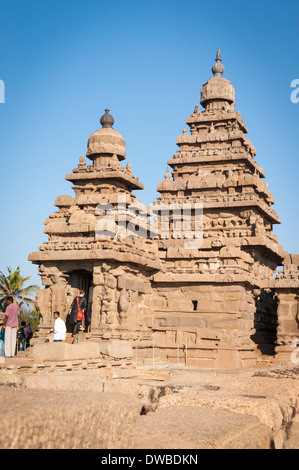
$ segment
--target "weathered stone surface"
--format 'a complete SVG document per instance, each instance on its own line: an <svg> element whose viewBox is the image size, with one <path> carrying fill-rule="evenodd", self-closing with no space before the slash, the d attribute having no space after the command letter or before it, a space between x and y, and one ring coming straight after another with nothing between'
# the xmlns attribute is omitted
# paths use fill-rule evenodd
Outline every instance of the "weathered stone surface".
<svg viewBox="0 0 299 470"><path fill-rule="evenodd" d="M299 445L299 415L297 415L294 419L290 426L288 427L287 436L283 446L284 449L297 449L298 451Z"/></svg>
<svg viewBox="0 0 299 470"><path fill-rule="evenodd" d="M0 449L130 449L134 440L134 427L140 411L140 403L129 396L118 394L93 393L89 391L87 399L81 391L69 391L26 390L26 394L22 390L0 389L1 402L6 405L2 410L2 430L0 438Z"/></svg>
<svg viewBox="0 0 299 470"><path fill-rule="evenodd" d="M85 359L98 358L101 356L101 352L99 343L90 341L85 341L79 343L73 344L69 344L64 342L58 343L60 342L50 342L35 344L33 347L33 358L37 361L61 361L81 359Z"/></svg>
<svg viewBox="0 0 299 470"><path fill-rule="evenodd" d="M299 281L299 266L298 255L286 253L283 265L283 270L278 273L274 283L275 290L278 300L278 304L277 313L278 317L277 322L277 336L275 352L276 352L276 360L281 361L288 361L292 356L297 345L297 341L299 338Z"/></svg>
<svg viewBox="0 0 299 470"><path fill-rule="evenodd" d="M87 154L88 158L92 159L101 154L116 154L120 159L124 159L126 157L125 148L125 142L123 138L120 133L111 127L112 128L102 128L98 130L90 136L88 143L88 147Z"/></svg>
<svg viewBox="0 0 299 470"><path fill-rule="evenodd" d="M298 392L298 367L290 362L286 365L282 364L268 368L254 368L245 370L239 369L235 371L223 370L188 370L172 371L171 380L183 383L194 383L194 387L184 390L179 393L166 395L160 399L159 407L178 406L189 406L223 410L257 417L260 423L266 425L271 431L273 440L277 439L276 448L281 445L281 436L285 423L289 423L299 411ZM199 390L196 385L202 382L213 384L212 389Z"/></svg>
<svg viewBox="0 0 299 470"><path fill-rule="evenodd" d="M55 201L54 205L58 207L69 207L75 204L74 198L72 196L66 195L61 195L63 196L58 196L55 200Z"/></svg>
<svg viewBox="0 0 299 470"><path fill-rule="evenodd" d="M97 364L93 370L85 367L75 370L70 366L78 367L81 361L69 361L69 367L65 367L66 362L53 363L55 367L48 367L51 363L38 364L22 355L10 360L5 361L1 368L0 378L1 392L9 386L9 393L16 391L23 397L29 393L30 409L36 400L39 411L43 407L48 411L48 404L52 403L48 396L56 397L55 406L64 408L65 401L60 398L59 390L66 391L67 396L76 401L75 391L84 395L84 403L89 401L89 395L93 404L94 396L102 396L102 391L111 394L123 394L128 404L140 401L139 412L149 412L158 410L158 414L152 413L137 418L136 443L132 432L131 448L168 449L231 448L235 449L262 448L295 448L298 441L298 367L293 363L264 365L250 369L216 369L181 367L170 367L165 364L126 369L123 362L115 367L110 363L105 367L97 361L86 361L86 367L88 363ZM39 442L44 443L48 435L44 425L40 429ZM1 396L4 404L8 395L16 405L15 395L10 394ZM61 440L58 448L64 448L65 441ZM52 423L52 417L42 415L47 419ZM117 432L123 433L123 428L119 427ZM30 391L38 393L33 398ZM123 442L121 435L116 442ZM23 447L25 441L20 441ZM64 438L63 428L61 432Z"/></svg>
<svg viewBox="0 0 299 470"><path fill-rule="evenodd" d="M227 411L221 410L214 410L197 407L187 406L169 406L164 408L159 409L154 413L150 413L145 416L140 417L137 424L137 434L135 448L144 449L153 449L161 448L161 443L163 443L163 448L173 448L173 444L178 442L182 443L185 447L204 449L269 449L271 446L271 435L270 430L267 426L260 424L257 418Z"/></svg>
<svg viewBox="0 0 299 470"><path fill-rule="evenodd" d="M111 357L112 358L117 359L132 358L133 356L133 350L132 346L130 342L125 340L103 340L99 342L99 349L102 355Z"/></svg>
<svg viewBox="0 0 299 470"><path fill-rule="evenodd" d="M57 372L57 366L55 371L47 373L26 374L22 379L21 385L27 389L39 389L55 391L80 391L101 393L104 392L105 373L100 370L96 370L96 374L91 371L83 370L74 370L63 373L60 371ZM1 384L5 385L9 380L9 385L12 386L13 384L11 377L7 378L2 373L1 380ZM116 393L123 393L123 391L114 391Z"/></svg>

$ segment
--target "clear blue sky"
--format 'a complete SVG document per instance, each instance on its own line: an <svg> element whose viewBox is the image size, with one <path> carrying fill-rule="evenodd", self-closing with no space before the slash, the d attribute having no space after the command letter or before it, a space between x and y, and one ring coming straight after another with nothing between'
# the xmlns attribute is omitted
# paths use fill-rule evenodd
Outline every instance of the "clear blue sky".
<svg viewBox="0 0 299 470"><path fill-rule="evenodd" d="M236 89L236 110L240 111L249 131L247 136L257 149L256 160L264 169L269 187L275 198L274 208L283 222L274 231L286 251L299 253L298 192L298 123L299 105L291 102L291 81L299 77L298 58L298 29L299 1L241 1L163 0L140 1L126 0L42 0L0 0L0 78L5 84L5 103L0 104L1 203L0 270L6 272L6 266L20 267L23 275L30 275L32 283L40 283L36 266L27 261L28 254L48 239L44 231L44 220L56 210L54 202L57 195L73 194L72 185L63 178L78 164L80 154L85 155L89 135L100 127L99 119L107 106L116 120L114 126L126 140L127 160L131 163L133 172L145 186L145 190L135 194L148 205L157 198L156 185L164 176L167 161L176 151L176 139L199 100L201 86L210 77L216 51L220 47L226 76Z"/></svg>

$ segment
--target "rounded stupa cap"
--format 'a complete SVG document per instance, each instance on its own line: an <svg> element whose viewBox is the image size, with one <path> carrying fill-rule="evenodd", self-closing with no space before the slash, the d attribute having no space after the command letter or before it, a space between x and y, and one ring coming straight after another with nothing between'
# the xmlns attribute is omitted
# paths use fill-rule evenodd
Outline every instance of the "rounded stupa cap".
<svg viewBox="0 0 299 470"><path fill-rule="evenodd" d="M203 86L201 90L201 98L200 103L205 109L209 101L226 101L231 104L235 104L235 91L233 86L229 80L223 78L224 68L220 54L220 49L218 48L215 63L212 68L213 77L208 80Z"/></svg>
<svg viewBox="0 0 299 470"><path fill-rule="evenodd" d="M110 114L108 108L105 108L105 113L101 116L100 121L102 128L98 130L91 135L88 140L88 146L86 155L89 159L93 160L101 155L112 155L116 154L119 160L123 160L126 158L125 145L125 141L121 134L112 127L114 123L114 118Z"/></svg>
<svg viewBox="0 0 299 470"><path fill-rule="evenodd" d="M112 128L112 127L114 123L114 119L109 113L110 110L107 107L105 110L105 114L102 115L100 119L100 122L103 128Z"/></svg>

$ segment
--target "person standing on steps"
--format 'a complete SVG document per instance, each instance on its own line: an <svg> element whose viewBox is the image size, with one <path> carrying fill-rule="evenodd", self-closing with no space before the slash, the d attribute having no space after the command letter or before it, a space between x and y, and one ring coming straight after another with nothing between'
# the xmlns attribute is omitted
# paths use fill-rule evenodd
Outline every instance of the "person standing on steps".
<svg viewBox="0 0 299 470"><path fill-rule="evenodd" d="M61 342L65 340L66 338L66 327L65 323L60 317L60 313L61 312L55 311L53 315L55 320L53 333L53 342Z"/></svg>
<svg viewBox="0 0 299 470"><path fill-rule="evenodd" d="M5 357L10 358L15 357L18 323L18 313L19 309L23 302L18 305L13 303L13 297L9 296L6 300L7 306L5 312L5 316L1 331L5 328Z"/></svg>
<svg viewBox="0 0 299 470"><path fill-rule="evenodd" d="M85 317L84 319L87 306L87 303L84 290L80 290L79 295L74 298L70 308L69 315L69 323L71 328L72 336L75 336L80 329L82 329L84 323Z"/></svg>

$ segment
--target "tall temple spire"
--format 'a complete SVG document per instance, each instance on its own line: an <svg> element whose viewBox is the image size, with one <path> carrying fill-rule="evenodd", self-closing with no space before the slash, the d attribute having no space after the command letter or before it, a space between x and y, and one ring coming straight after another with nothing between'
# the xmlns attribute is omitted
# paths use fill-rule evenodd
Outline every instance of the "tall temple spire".
<svg viewBox="0 0 299 470"><path fill-rule="evenodd" d="M221 58L220 54L220 50L218 47L217 52L216 58L215 60L216 64L213 65L212 70L214 76L222 76L222 75L224 72L224 68L223 64L221 64L222 59Z"/></svg>

